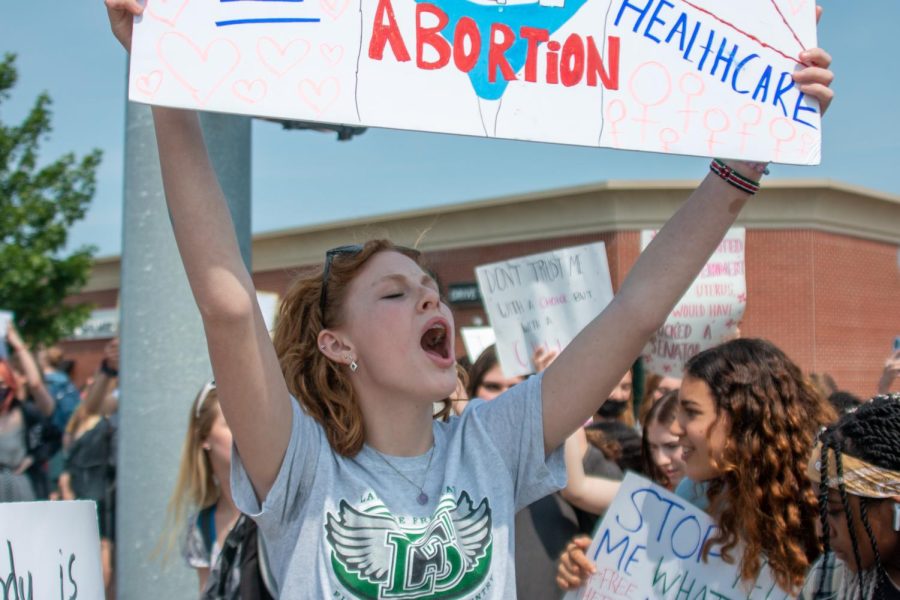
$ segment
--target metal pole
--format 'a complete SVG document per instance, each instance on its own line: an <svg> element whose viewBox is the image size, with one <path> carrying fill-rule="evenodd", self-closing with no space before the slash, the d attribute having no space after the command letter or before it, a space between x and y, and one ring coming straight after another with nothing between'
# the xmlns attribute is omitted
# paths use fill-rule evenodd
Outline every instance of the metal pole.
<svg viewBox="0 0 900 600"><path fill-rule="evenodd" d="M121 279L121 342L120 421L117 476L116 580L118 597L130 600L197 598L198 583L195 573L185 566L178 547L165 566L153 556L164 526L167 501L173 489L191 401L211 372L199 313L191 295L174 240L165 203L150 107L127 103ZM249 117L203 114L201 120L210 154L229 203L245 263L250 264L250 183L251 129Z"/></svg>

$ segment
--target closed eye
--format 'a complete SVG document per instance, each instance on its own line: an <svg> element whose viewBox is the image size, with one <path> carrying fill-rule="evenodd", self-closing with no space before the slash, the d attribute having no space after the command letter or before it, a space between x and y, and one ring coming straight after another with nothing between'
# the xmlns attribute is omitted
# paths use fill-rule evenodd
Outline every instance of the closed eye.
<svg viewBox="0 0 900 600"><path fill-rule="evenodd" d="M404 293L402 292L397 292L395 293L389 294L385 296L383 296L383 299L394 299L403 297Z"/></svg>

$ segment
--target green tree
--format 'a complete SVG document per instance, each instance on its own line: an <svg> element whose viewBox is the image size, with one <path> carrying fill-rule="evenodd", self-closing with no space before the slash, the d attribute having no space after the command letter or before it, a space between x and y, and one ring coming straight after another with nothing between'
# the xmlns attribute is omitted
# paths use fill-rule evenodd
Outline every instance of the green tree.
<svg viewBox="0 0 900 600"><path fill-rule="evenodd" d="M95 190L95 171L101 160L101 151L95 150L81 158L69 153L50 163L39 164L40 143L51 131L50 97L42 92L21 124L8 126L0 120L0 309L14 311L21 334L30 343L53 343L69 334L88 317L91 305L66 303L65 298L81 289L88 278L95 249L88 245L66 253L65 248L69 227L84 216ZM6 54L0 62L0 107L9 97L18 77L14 55Z"/></svg>

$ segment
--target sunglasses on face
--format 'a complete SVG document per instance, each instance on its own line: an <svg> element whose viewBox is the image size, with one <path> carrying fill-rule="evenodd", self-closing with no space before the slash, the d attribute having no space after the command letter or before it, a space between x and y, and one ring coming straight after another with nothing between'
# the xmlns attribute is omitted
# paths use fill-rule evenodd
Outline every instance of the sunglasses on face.
<svg viewBox="0 0 900 600"><path fill-rule="evenodd" d="M325 319L325 311L327 304L327 285L330 278L332 268L332 264L336 256L354 256L358 254L363 250L364 246L359 244L341 246L331 249L326 252L319 300L320 310L323 326ZM394 250L410 257L415 257L416 259L420 256L420 252L416 249L400 246L394 246ZM428 274L437 281L433 273Z"/></svg>

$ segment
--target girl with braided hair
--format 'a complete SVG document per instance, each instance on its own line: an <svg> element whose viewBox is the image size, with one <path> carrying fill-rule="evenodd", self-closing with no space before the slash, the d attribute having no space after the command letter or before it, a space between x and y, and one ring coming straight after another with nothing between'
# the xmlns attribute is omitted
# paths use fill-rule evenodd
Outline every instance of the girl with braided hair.
<svg viewBox="0 0 900 600"><path fill-rule="evenodd" d="M836 425L823 430L808 464L809 478L819 485L819 508L825 546L825 556L804 589L803 598L824 598L891 600L900 599L900 394L877 396L854 411L844 415Z"/></svg>

